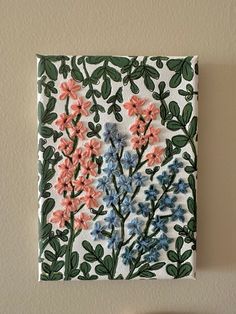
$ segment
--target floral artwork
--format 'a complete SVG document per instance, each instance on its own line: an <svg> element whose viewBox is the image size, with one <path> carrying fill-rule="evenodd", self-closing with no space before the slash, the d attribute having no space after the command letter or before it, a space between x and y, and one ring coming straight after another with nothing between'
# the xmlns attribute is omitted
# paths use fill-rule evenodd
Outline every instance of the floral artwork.
<svg viewBox="0 0 236 314"><path fill-rule="evenodd" d="M38 124L39 220L39 279L43 281L54 280L98 280L102 279L119 280L195 278L196 237L197 119L198 77L197 56L179 57L156 56L151 57L91 56L37 56L38 77Z"/></svg>

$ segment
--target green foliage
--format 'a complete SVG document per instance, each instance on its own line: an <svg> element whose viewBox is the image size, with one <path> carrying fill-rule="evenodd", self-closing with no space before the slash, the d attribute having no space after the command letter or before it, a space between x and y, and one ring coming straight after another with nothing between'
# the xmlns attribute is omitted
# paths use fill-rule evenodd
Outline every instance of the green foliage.
<svg viewBox="0 0 236 314"><path fill-rule="evenodd" d="M171 88L175 88L181 84L183 78L188 81L191 81L194 73L191 65L191 61L192 57L187 57L184 59L171 59L167 61L167 67L168 67L170 71L174 71L175 73L172 77L169 83L169 85Z"/></svg>
<svg viewBox="0 0 236 314"><path fill-rule="evenodd" d="M192 265L188 262L186 262L190 257L192 254L192 250L187 250L182 253L181 252L183 245L184 241L182 237L177 237L175 245L176 251L170 250L167 252L167 256L170 261L175 264L169 264L166 266L166 270L168 274L176 279L177 278L181 278L189 276L192 270Z"/></svg>
<svg viewBox="0 0 236 314"><path fill-rule="evenodd" d="M123 102L122 87L120 87L117 91L115 95L111 96L107 101L108 104L111 104L108 109L107 112L109 114L113 113L115 117L115 119L119 122L121 122L123 120L122 116L119 112L121 111L121 108L119 104L117 103L121 103Z"/></svg>

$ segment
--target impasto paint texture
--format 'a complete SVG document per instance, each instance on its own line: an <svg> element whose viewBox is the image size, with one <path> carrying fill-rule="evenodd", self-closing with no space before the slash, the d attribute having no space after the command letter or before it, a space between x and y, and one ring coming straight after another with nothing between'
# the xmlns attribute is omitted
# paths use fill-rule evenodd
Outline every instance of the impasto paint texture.
<svg viewBox="0 0 236 314"><path fill-rule="evenodd" d="M197 57L135 56L46 56L38 55L37 61L38 73L38 114L39 230L39 279L44 281L53 280L122 280L195 278L196 232L197 119L198 73Z"/></svg>

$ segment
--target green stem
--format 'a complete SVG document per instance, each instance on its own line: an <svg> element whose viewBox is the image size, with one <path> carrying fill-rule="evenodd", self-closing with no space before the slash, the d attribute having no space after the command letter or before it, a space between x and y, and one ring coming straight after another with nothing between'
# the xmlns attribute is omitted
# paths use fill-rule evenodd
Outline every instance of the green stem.
<svg viewBox="0 0 236 314"><path fill-rule="evenodd" d="M74 238L74 213L71 212L70 217L70 235L66 251L65 260L65 271L64 276L65 280L71 280L70 274L71 266L71 256L73 244Z"/></svg>

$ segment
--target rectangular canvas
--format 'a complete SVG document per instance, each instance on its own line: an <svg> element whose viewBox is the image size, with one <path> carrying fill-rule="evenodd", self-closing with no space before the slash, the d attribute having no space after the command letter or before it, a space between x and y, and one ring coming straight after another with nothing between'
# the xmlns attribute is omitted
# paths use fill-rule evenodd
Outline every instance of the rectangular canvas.
<svg viewBox="0 0 236 314"><path fill-rule="evenodd" d="M39 280L122 280L195 278L196 230L197 118L198 80L197 56L168 57L164 56L55 56L37 55L38 115L38 145L39 251Z"/></svg>

